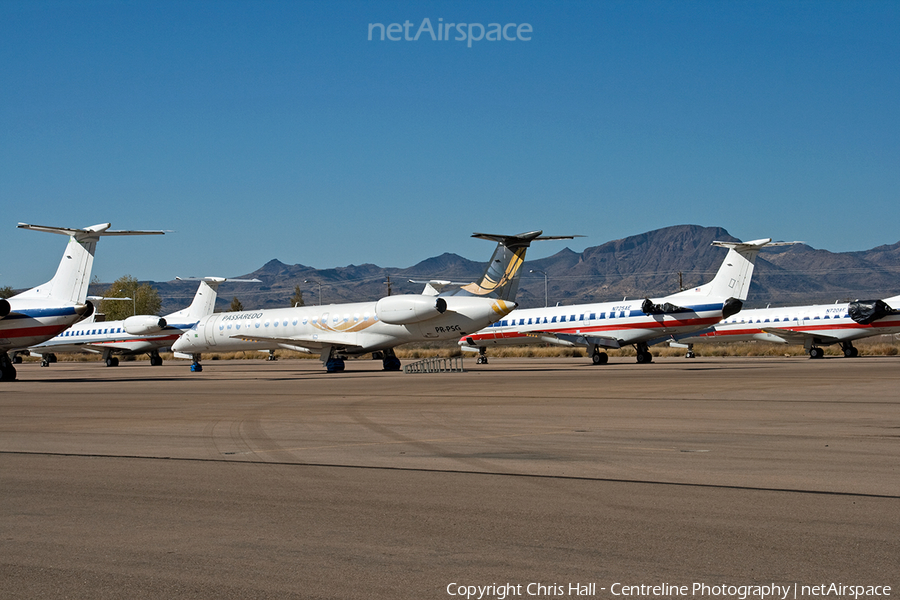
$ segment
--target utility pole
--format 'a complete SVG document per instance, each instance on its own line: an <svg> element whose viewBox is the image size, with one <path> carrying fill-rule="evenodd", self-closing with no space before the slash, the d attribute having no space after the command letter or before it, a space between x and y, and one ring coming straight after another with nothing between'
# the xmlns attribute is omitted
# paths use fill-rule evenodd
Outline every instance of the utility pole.
<svg viewBox="0 0 900 600"><path fill-rule="evenodd" d="M549 306L548 305L548 277L547 273L541 270L533 269L528 272L533 273L539 273L543 274L545 282L545 307Z"/></svg>
<svg viewBox="0 0 900 600"><path fill-rule="evenodd" d="M392 286L390 278L390 275L387 275L387 281L386 279L385 285L387 285L387 295L391 297L392 291Z"/></svg>

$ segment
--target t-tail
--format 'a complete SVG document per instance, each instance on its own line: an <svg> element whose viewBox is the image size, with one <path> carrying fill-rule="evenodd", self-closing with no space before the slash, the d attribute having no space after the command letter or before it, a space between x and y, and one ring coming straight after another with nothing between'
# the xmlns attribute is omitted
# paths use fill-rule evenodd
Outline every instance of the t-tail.
<svg viewBox="0 0 900 600"><path fill-rule="evenodd" d="M96 245L101 236L128 235L162 235L164 231L109 231L110 223L100 224L82 229L61 228L19 223L17 228L68 235L69 242L54 277L46 283L19 294L15 297L22 300L49 299L62 303L85 304L90 280Z"/></svg>
<svg viewBox="0 0 900 600"><path fill-rule="evenodd" d="M506 301L514 302L518 290L521 268L524 262L527 249L533 241L571 239L578 236L542 236L542 230L514 235L502 235L475 233L472 237L489 240L496 241L497 246L489 263L480 281L471 283L446 295L465 295L494 298Z"/></svg>
<svg viewBox="0 0 900 600"><path fill-rule="evenodd" d="M747 299L756 258L761 248L794 244L799 242L772 242L770 238L745 242L728 242L714 241L711 245L728 248L728 252L715 277L712 281L702 286L677 293L667 297L667 299L687 299L703 297L728 298L742 301Z"/></svg>

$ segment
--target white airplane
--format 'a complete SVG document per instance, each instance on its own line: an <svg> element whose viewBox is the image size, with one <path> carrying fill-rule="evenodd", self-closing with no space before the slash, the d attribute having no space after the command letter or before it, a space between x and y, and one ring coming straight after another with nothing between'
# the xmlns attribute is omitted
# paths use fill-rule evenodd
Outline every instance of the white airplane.
<svg viewBox="0 0 900 600"><path fill-rule="evenodd" d="M900 305L900 295L882 300L867 300L844 303L757 309L748 309L735 316L725 319L711 328L685 336L676 336L670 346L688 348L688 358L694 357L693 344L707 342L731 342L757 340L777 343L803 345L811 358L823 358L824 352L821 346L840 344L845 357L858 357L858 349L851 343L856 340L877 335L900 333L900 311L891 308Z"/></svg>
<svg viewBox="0 0 900 600"><path fill-rule="evenodd" d="M151 366L160 366L163 362L158 350L169 346L203 317L213 314L219 284L226 282L260 282L260 280L232 279L217 277L200 278L200 284L191 304L186 308L165 316L138 315L129 317L123 320L95 322L92 318L73 326L51 339L28 349L29 354L42 356L41 367L56 361L56 353L74 353L83 352L100 354L108 367L118 366L119 362L117 355L149 354ZM13 356L14 363L19 357Z"/></svg>
<svg viewBox="0 0 900 600"><path fill-rule="evenodd" d="M96 245L101 236L141 235L162 235L164 231L109 231L110 223L96 225L82 229L74 229L42 226L19 223L18 228L68 235L69 241L55 275L49 282L21 293L8 299L0 299L0 381L15 381L16 371L8 352L24 349L52 338L73 324L89 316L93 311L93 306L87 299L87 291L90 281Z"/></svg>
<svg viewBox="0 0 900 600"><path fill-rule="evenodd" d="M220 352L282 348L319 354L329 373L343 370L345 357L373 352L382 353L384 371L399 371L400 362L392 349L408 342L451 339L479 329L510 313L516 306L514 300L518 287L520 270L530 243L537 240L570 239L574 236L548 237L536 231L510 236L475 233L473 237L496 241L497 246L480 282L469 284L455 290L439 293L437 288L446 282L434 282L435 286L427 285L424 294L387 296L375 302L246 311L216 314L205 318L172 345L177 357L193 359L191 371L203 370L199 362L203 352L215 351Z"/></svg>
<svg viewBox="0 0 900 600"><path fill-rule="evenodd" d="M464 351L479 352L478 364L487 363L487 346L540 344L545 343L571 347L586 346L594 364L607 364L608 356L601 348L619 348L629 345L637 347L637 363L653 362L649 346L675 334L700 330L740 311L749 289L756 256L763 247L788 244L784 242L772 243L770 238L747 242L713 242L712 245L728 248L728 252L714 279L705 285L661 298L514 310L508 317L472 334L462 336L458 343Z"/></svg>

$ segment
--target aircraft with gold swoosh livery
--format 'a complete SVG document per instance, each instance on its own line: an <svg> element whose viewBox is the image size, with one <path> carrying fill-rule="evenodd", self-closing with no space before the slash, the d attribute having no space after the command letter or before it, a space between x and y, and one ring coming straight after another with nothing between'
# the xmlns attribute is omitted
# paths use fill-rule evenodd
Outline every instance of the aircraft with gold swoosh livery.
<svg viewBox="0 0 900 600"><path fill-rule="evenodd" d="M447 291L439 291L447 282L430 282L423 293L388 296L372 302L243 311L215 314L202 319L172 345L175 357L192 359L191 371L202 371L200 360L203 352L221 352L284 349L319 354L328 372L342 372L347 357L370 353L381 353L384 371L398 371L401 365L393 350L397 346L410 342L454 339L487 326L514 310L521 269L527 249L533 241L570 239L576 236L542 236L542 230L515 235L502 235L475 233L472 237L498 242L481 280Z"/></svg>

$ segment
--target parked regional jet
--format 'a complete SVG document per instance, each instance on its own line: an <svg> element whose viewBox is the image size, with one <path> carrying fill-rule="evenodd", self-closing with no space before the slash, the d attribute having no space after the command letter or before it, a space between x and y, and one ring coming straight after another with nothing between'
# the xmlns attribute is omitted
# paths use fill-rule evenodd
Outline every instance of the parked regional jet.
<svg viewBox="0 0 900 600"><path fill-rule="evenodd" d="M528 247L532 241L570 239L574 236L548 237L536 231L512 236L475 233L473 237L497 242L497 246L481 280L451 291L437 293L436 286L427 286L424 294L387 296L375 302L234 312L213 315L205 318L172 345L177 357L193 359L192 370L202 370L199 362L202 352L221 351L260 350L282 348L319 354L329 373L343 370L345 357L373 352L382 352L384 370L399 371L400 362L392 349L408 342L450 339L477 330L508 314L514 309L520 271Z"/></svg>
<svg viewBox="0 0 900 600"><path fill-rule="evenodd" d="M663 298L514 310L505 318L476 333L462 337L458 342L464 351L479 351L478 364L487 363L486 348L493 345L519 345L548 343L563 346L587 346L594 364L608 363L608 356L601 348L618 348L628 345L637 347L637 363L648 363L652 361L649 345L663 340L669 335L700 330L740 311L749 289L756 256L763 247L788 244L784 242L772 243L770 238L747 242L713 242L713 245L730 249L713 280L703 286L679 292Z"/></svg>
<svg viewBox="0 0 900 600"><path fill-rule="evenodd" d="M900 333L900 311L893 308L900 305L900 295L882 300L867 300L836 304L742 310L739 316L725 319L711 328L684 336L675 336L675 342L670 342L671 346L688 348L688 358L694 357L693 345L697 343L744 341L756 340L787 344L803 344L811 358L823 358L824 350L820 347L839 343L845 357L858 357L858 349L851 344L855 340L877 335Z"/></svg>
<svg viewBox="0 0 900 600"><path fill-rule="evenodd" d="M160 235L164 231L109 231L109 222L82 229L74 229L42 226L19 223L18 228L68 235L69 241L55 275L49 282L21 293L9 299L0 299L0 381L16 380L16 372L8 353L35 345L52 338L73 324L89 316L93 311L93 305L86 300L96 245L101 236L141 235Z"/></svg>
<svg viewBox="0 0 900 600"><path fill-rule="evenodd" d="M130 355L149 354L151 366L160 366L163 362L158 350L169 346L203 317L213 314L219 285L224 282L261 282L257 279L229 279L218 277L200 278L200 284L191 304L186 308L165 316L139 315L116 321L82 322L71 327L52 339L29 349L29 354L42 356L41 367L56 361L56 353L71 353L84 352L100 354L108 367L118 366L119 362L117 355Z"/></svg>

